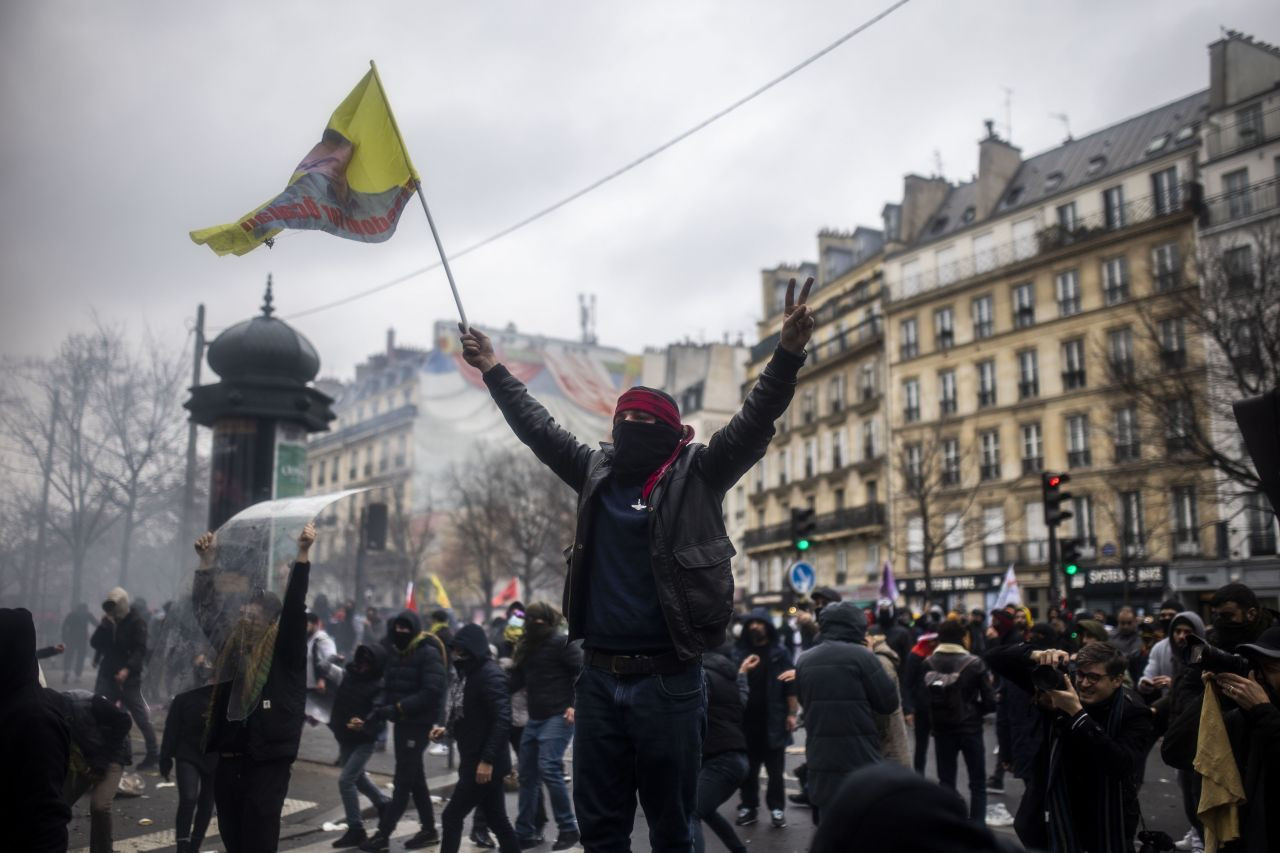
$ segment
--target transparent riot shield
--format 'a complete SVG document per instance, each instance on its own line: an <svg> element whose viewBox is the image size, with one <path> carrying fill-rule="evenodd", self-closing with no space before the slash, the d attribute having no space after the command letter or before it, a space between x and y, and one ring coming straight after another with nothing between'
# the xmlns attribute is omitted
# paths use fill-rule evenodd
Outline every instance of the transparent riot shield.
<svg viewBox="0 0 1280 853"><path fill-rule="evenodd" d="M326 495L266 501L247 507L216 530L212 553L204 558L202 567L195 572L191 590L191 611L207 648L203 663L192 668L194 683L202 667L211 667L214 684L230 684L227 720L243 720L254 707L272 662L280 612L288 587L300 532L328 506L363 490L356 489ZM202 652L192 647L188 659L198 661Z"/></svg>

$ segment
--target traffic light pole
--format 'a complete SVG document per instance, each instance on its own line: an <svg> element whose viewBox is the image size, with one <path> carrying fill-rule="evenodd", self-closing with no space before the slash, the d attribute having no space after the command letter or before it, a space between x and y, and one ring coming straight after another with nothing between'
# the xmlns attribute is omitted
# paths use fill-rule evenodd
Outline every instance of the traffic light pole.
<svg viewBox="0 0 1280 853"><path fill-rule="evenodd" d="M1061 581L1065 587L1059 592L1058 586L1060 578L1060 568L1059 550L1057 536L1057 524L1048 525L1049 547L1049 601L1051 607L1059 607L1062 600L1066 597L1065 580Z"/></svg>

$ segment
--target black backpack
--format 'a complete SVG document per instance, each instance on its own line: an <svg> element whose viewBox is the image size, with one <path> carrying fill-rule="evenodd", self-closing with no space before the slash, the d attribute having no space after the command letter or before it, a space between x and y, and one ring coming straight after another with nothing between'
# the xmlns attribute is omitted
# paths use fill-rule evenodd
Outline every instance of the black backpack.
<svg viewBox="0 0 1280 853"><path fill-rule="evenodd" d="M953 722L961 720L965 713L965 701L961 687L961 678L966 669L979 658L969 655L955 672L941 672L934 669L928 670L924 676L924 684L928 693L931 717L934 721Z"/></svg>

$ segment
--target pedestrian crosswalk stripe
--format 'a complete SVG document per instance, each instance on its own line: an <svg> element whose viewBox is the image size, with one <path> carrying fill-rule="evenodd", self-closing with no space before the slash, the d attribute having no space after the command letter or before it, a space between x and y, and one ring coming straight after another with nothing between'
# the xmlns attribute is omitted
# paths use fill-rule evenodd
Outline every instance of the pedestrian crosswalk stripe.
<svg viewBox="0 0 1280 853"><path fill-rule="evenodd" d="M120 853L143 853L176 845L175 830L169 829L126 838L115 838L114 850ZM316 807L317 803L303 800L286 799L281 812L281 818ZM216 817L210 823L206 835L206 843L218 836L218 825ZM89 853L90 847L73 848L69 853ZM117 822L117 827L121 824Z"/></svg>

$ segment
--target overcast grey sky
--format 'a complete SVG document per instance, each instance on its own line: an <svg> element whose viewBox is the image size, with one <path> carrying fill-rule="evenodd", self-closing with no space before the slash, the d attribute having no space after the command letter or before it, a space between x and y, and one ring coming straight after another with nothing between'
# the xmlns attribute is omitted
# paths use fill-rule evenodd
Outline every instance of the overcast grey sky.
<svg viewBox="0 0 1280 853"><path fill-rule="evenodd" d="M269 271L283 316L389 280L436 260L421 208L408 208L392 241L369 246L314 232L287 232L274 247L223 259L189 241L188 230L230 221L278 193L342 99L376 59L447 248L469 245L584 186L718 110L890 5L888 0L559 2L188 3L15 1L0 6L0 89L3 93L3 209L0 213L0 351L14 355L47 353L69 330L89 326L91 311L180 340L202 300L215 328L252 315ZM454 272L472 321L574 338L579 291L598 293L600 340L635 351L681 338L755 332L761 267L814 257L818 229L876 225L882 204L899 198L903 173L933 171L936 149L948 178L966 178L975 170L983 118L1005 122L1005 86L1012 88L1012 140L1030 155L1062 140L1061 112L1080 135L1207 86L1207 46L1225 26L1280 42L1280 17L1272 0L1097 2L916 0L746 107L630 173L512 236L457 261ZM443 272L436 270L369 298L295 321L320 349L324 374L347 376L394 325L402 342L429 346L432 321L455 314Z"/></svg>

